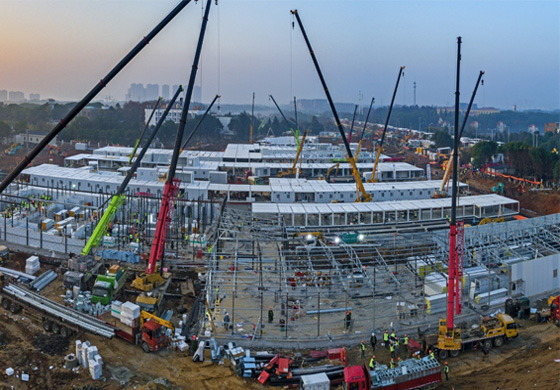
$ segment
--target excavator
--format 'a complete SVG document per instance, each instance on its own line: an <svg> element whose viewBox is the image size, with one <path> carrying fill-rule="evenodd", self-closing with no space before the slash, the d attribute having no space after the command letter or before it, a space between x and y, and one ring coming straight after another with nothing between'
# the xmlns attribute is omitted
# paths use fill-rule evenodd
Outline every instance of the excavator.
<svg viewBox="0 0 560 390"><path fill-rule="evenodd" d="M448 160L442 181L438 190L435 191L432 198L443 198L448 196L447 192L444 189L448 183L455 159L454 156L455 150L453 150L450 155ZM460 140L463 133L466 123L468 119L471 108L474 101L475 96L483 75L484 75L484 71L480 71L477 81L468 106L467 110L463 119L462 125L458 136ZM482 82L483 85L483 79Z"/></svg>
<svg viewBox="0 0 560 390"><path fill-rule="evenodd" d="M373 169L370 178L368 179L368 183L372 183L379 181L375 177L375 173L376 173L380 156L388 125L394 102L398 88L399 82L405 68L405 66L400 67L400 68L396 84L392 98L382 135L377 148L375 161Z"/></svg>
<svg viewBox="0 0 560 390"><path fill-rule="evenodd" d="M150 288L162 283L163 279L162 274L157 271L162 271L162 267L157 268L157 263L162 261L168 232L174 213L175 201L179 192L180 181L175 176L179 156L181 152L182 141L196 77L200 57L210 9L213 1L207 0L206 6L194 58L187 89L185 94L184 103L177 132L172 156L164 187L161 206L159 211L150 253L145 273L137 275L132 285L144 291Z"/></svg>
<svg viewBox="0 0 560 390"><path fill-rule="evenodd" d="M281 172L278 175L279 178L290 176L290 177L295 176L298 174L297 164L301 154L308 132L308 130L306 130L303 135L299 144L295 158L292 167L290 167L287 171Z"/></svg>
<svg viewBox="0 0 560 390"><path fill-rule="evenodd" d="M324 178L322 177L319 178L319 180L324 180L328 182L329 182L329 178L331 173L333 170L334 169L336 169L335 172L333 180L334 182L334 178L336 178L338 174L340 163L341 162L336 162L335 164L328 169Z"/></svg>
<svg viewBox="0 0 560 390"><path fill-rule="evenodd" d="M312 48L302 23L301 19L297 10L292 10L291 13L296 19L304 38L323 88L334 118L335 122L340 134L346 150L346 159L352 168L352 173L356 181L357 195L356 202L370 202L372 198L371 194L367 193L365 189L348 141L346 137L345 131L340 120L324 78L317 59Z"/></svg>

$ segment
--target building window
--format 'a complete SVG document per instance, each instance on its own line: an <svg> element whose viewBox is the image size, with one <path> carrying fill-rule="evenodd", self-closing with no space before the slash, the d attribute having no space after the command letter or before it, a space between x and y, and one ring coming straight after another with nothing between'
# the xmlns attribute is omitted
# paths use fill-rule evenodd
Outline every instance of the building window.
<svg viewBox="0 0 560 390"><path fill-rule="evenodd" d="M554 269L553 272L553 278L557 278L558 274L558 269Z"/></svg>

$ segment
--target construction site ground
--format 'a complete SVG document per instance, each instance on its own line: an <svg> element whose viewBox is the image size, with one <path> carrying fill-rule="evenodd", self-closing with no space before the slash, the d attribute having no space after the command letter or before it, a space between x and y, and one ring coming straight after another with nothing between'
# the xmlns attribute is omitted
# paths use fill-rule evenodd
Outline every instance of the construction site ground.
<svg viewBox="0 0 560 390"><path fill-rule="evenodd" d="M45 334L40 324L27 317L25 312L15 315L0 308L0 389L56 389L88 388L111 389L259 389L264 387L254 380L245 380L235 375L231 368L207 361L203 363L193 363L187 352L178 352L167 350L146 354L138 347L119 339L109 340L87 334L81 334L71 339L65 349L47 342L50 338L38 337ZM486 359L481 351L464 352L459 358L450 358L450 380L442 383L438 389L513 389L549 389L560 388L560 330L550 323L538 324L528 320L520 320L520 336L499 348L492 349ZM75 351L75 339L88 340L97 347L103 359L103 380L93 381L87 370L81 368L75 372L63 368L64 356ZM349 353L349 364L368 363L372 353L367 339L366 358L361 358L359 348L353 347ZM378 363L388 364L389 352L378 343L375 353ZM30 382L23 382L20 375L24 372L30 375ZM9 366L15 370L15 374L9 377L4 373ZM407 359L407 353L401 352L401 359Z"/></svg>

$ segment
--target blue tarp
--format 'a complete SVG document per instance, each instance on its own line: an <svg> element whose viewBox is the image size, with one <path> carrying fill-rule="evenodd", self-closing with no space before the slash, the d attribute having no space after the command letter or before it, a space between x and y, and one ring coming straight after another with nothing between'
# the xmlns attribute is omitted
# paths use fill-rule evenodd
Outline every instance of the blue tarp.
<svg viewBox="0 0 560 390"><path fill-rule="evenodd" d="M134 264L139 263L139 255L130 252L107 249L103 249L100 254L103 259L122 261Z"/></svg>

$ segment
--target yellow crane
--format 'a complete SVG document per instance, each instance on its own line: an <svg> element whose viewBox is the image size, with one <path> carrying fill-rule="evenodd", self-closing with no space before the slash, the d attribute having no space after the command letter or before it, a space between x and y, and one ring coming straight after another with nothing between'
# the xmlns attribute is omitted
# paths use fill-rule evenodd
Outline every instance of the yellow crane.
<svg viewBox="0 0 560 390"><path fill-rule="evenodd" d="M310 130L306 130L303 135L299 144L297 151L292 167L288 169L288 170L284 172L280 172L278 175L280 178L285 176L292 175L296 175L297 173L297 163L300 157L306 137L309 131Z"/></svg>

